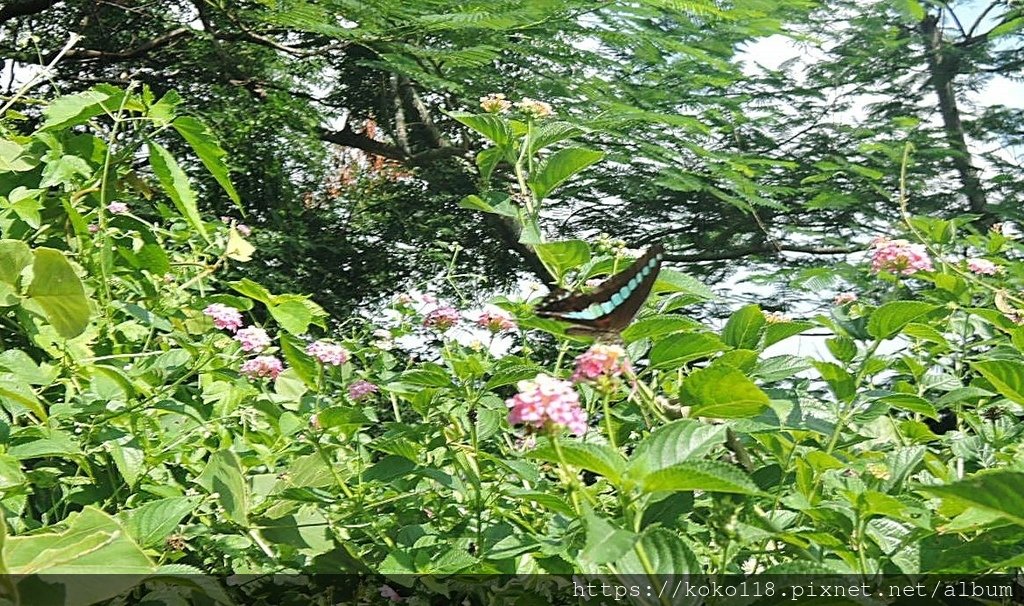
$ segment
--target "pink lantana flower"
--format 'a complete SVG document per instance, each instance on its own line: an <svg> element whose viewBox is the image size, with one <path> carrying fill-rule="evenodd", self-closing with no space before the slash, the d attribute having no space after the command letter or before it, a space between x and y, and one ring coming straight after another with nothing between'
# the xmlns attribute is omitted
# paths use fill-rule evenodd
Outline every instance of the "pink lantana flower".
<svg viewBox="0 0 1024 606"><path fill-rule="evenodd" d="M237 330L234 339L240 343L243 351L250 352L260 351L271 345L271 340L264 329L255 326Z"/></svg>
<svg viewBox="0 0 1024 606"><path fill-rule="evenodd" d="M575 382L597 381L600 377L617 377L631 372L631 367L625 351L621 346L600 344L596 344L575 359L575 371L571 379Z"/></svg>
<svg viewBox="0 0 1024 606"><path fill-rule="evenodd" d="M128 212L129 208L127 204L117 201L108 203L107 209L110 213L115 214L122 214Z"/></svg>
<svg viewBox="0 0 1024 606"><path fill-rule="evenodd" d="M273 356L258 356L243 363L240 368L240 372L245 375L252 378L265 378L276 379L279 374L283 371L283 364L279 359Z"/></svg>
<svg viewBox="0 0 1024 606"><path fill-rule="evenodd" d="M347 389L350 399L354 401L358 401L366 397L379 391L378 386L368 381L360 379L350 384Z"/></svg>
<svg viewBox="0 0 1024 606"><path fill-rule="evenodd" d="M850 292L836 294L834 301L834 305L839 306L857 301L858 297L856 293Z"/></svg>
<svg viewBox="0 0 1024 606"><path fill-rule="evenodd" d="M576 435L583 435L588 429L586 412L580 407L579 396L568 381L561 380L542 373L537 375L532 381L524 380L517 384L519 393L505 402L510 409L508 420L512 425L524 424L534 428L556 430L562 427L568 428L570 432Z"/></svg>
<svg viewBox="0 0 1024 606"><path fill-rule="evenodd" d="M203 310L204 314L212 318L214 325L219 329L223 329L233 333L243 325L243 319L239 310L233 307L218 303L212 303Z"/></svg>
<svg viewBox="0 0 1024 606"><path fill-rule="evenodd" d="M499 308L495 308L485 310L479 314L475 322L480 327L488 330L492 333L497 333L505 331L513 331L517 329L517 324L512 316L507 312Z"/></svg>
<svg viewBox="0 0 1024 606"><path fill-rule="evenodd" d="M876 273L886 271L907 276L911 275L919 271L931 271L933 267L925 247L920 244L914 244L902 239L893 240L883 237L875 239L872 243L874 250L872 254L871 272Z"/></svg>
<svg viewBox="0 0 1024 606"><path fill-rule="evenodd" d="M325 365L328 364L335 366L340 366L346 363L349 359L350 355L347 349L342 346L324 341L317 341L307 346L306 353L315 358Z"/></svg>
<svg viewBox="0 0 1024 606"><path fill-rule="evenodd" d="M1000 272L1002 268L991 261L981 258L972 258L967 260L967 267L971 272L982 275L994 275Z"/></svg>
<svg viewBox="0 0 1024 606"><path fill-rule="evenodd" d="M435 309L426 314L423 321L423 326L436 329L443 332L447 330L459 322L460 316L459 311L450 306L443 306Z"/></svg>

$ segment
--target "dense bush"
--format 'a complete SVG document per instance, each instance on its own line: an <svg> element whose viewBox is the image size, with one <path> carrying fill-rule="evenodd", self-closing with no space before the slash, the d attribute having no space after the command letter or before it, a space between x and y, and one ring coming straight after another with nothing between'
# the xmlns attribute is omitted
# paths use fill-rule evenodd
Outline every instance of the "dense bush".
<svg viewBox="0 0 1024 606"><path fill-rule="evenodd" d="M579 340L561 323L533 315L534 294L497 299L487 310L460 309L423 292L408 292L369 321L337 318L341 333L308 296L271 293L254 281L222 282L223 269L257 255L237 221L204 217L185 171L204 167L233 195L222 152L201 121L176 114L175 97L103 86L47 104L39 129L22 134L17 114L8 114L0 147L0 292L3 315L0 361L0 481L5 532L0 569L13 573L113 572L160 575L187 573L376 572L384 575L480 573L671 573L832 572L853 574L1004 571L1022 565L1024 346L1021 245L1008 234L971 232L967 219L907 218L905 240L877 240L852 286L827 313L797 320L742 306L716 331L688 317L686 310L712 297L709 290L684 274L664 269L648 306L622 335L625 347ZM545 205L557 187L602 157L597 151L567 145L577 130L552 118L543 103L524 102L513 120L506 104L492 97L485 113L453 116L493 143L477 159L485 185L463 205L515 221L561 287L573 288L626 267L629 252L612 242L544 241ZM828 331L831 360L765 353L768 348L808 331ZM139 580L125 576L76 597L76 604L108 599ZM515 176L515 194L486 185L496 167ZM196 154L175 160L163 140L177 132ZM217 600L225 595L193 580Z"/></svg>

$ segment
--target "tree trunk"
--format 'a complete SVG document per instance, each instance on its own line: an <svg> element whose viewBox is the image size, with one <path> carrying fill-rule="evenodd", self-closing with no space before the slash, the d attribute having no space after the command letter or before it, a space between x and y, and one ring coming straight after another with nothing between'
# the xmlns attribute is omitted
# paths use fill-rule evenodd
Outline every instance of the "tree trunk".
<svg viewBox="0 0 1024 606"><path fill-rule="evenodd" d="M986 195L979 176L979 170L973 165L972 156L967 145L953 82L959 71L958 49L949 47L943 39L941 30L938 26L938 16L928 14L920 24L920 30L928 51L928 64L931 82L937 95L946 138L952 152L952 161L962 183L962 190L968 201L970 212L982 215L981 222L987 224L993 220L989 212Z"/></svg>

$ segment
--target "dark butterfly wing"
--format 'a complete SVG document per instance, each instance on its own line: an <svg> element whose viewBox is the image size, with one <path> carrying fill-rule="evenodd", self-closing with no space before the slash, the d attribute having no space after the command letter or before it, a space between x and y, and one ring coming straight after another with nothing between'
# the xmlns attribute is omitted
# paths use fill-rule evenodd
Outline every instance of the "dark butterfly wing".
<svg viewBox="0 0 1024 606"><path fill-rule="evenodd" d="M606 280L590 293L574 295L544 301L536 311L538 315L567 321L594 332L619 332L629 324L648 296L659 272L664 250L660 243L650 247L645 254L634 262L630 267Z"/></svg>

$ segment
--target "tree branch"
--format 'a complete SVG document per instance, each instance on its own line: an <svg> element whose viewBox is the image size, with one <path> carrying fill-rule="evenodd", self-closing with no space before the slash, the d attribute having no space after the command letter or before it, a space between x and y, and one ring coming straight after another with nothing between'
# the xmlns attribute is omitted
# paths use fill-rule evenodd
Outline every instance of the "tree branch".
<svg viewBox="0 0 1024 606"><path fill-rule="evenodd" d="M445 147L428 150L413 154L406 153L400 147L373 139L363 134L355 132L347 125L344 129L333 131L322 129L319 136L321 140L347 147L356 148L368 153L399 161L411 166L425 166L442 159L460 156L466 153L467 149L459 147Z"/></svg>
<svg viewBox="0 0 1024 606"><path fill-rule="evenodd" d="M827 247L796 245L788 245L780 244L776 247L767 242L755 245L735 248L730 250L718 251L711 251L689 254L665 254L665 261L686 263L691 262L701 262L731 260L762 254L776 256L781 252L791 252L821 255L843 255L858 252L864 249L857 247Z"/></svg>
<svg viewBox="0 0 1024 606"><path fill-rule="evenodd" d="M194 34L193 30L187 27L179 27L145 42L133 48L123 51L103 51L92 49L80 49L69 52L65 57L70 60L85 61L96 59L100 60L117 61L131 59L145 54L152 50L169 45L179 39ZM43 59L44 63L49 61L57 53L52 53Z"/></svg>

